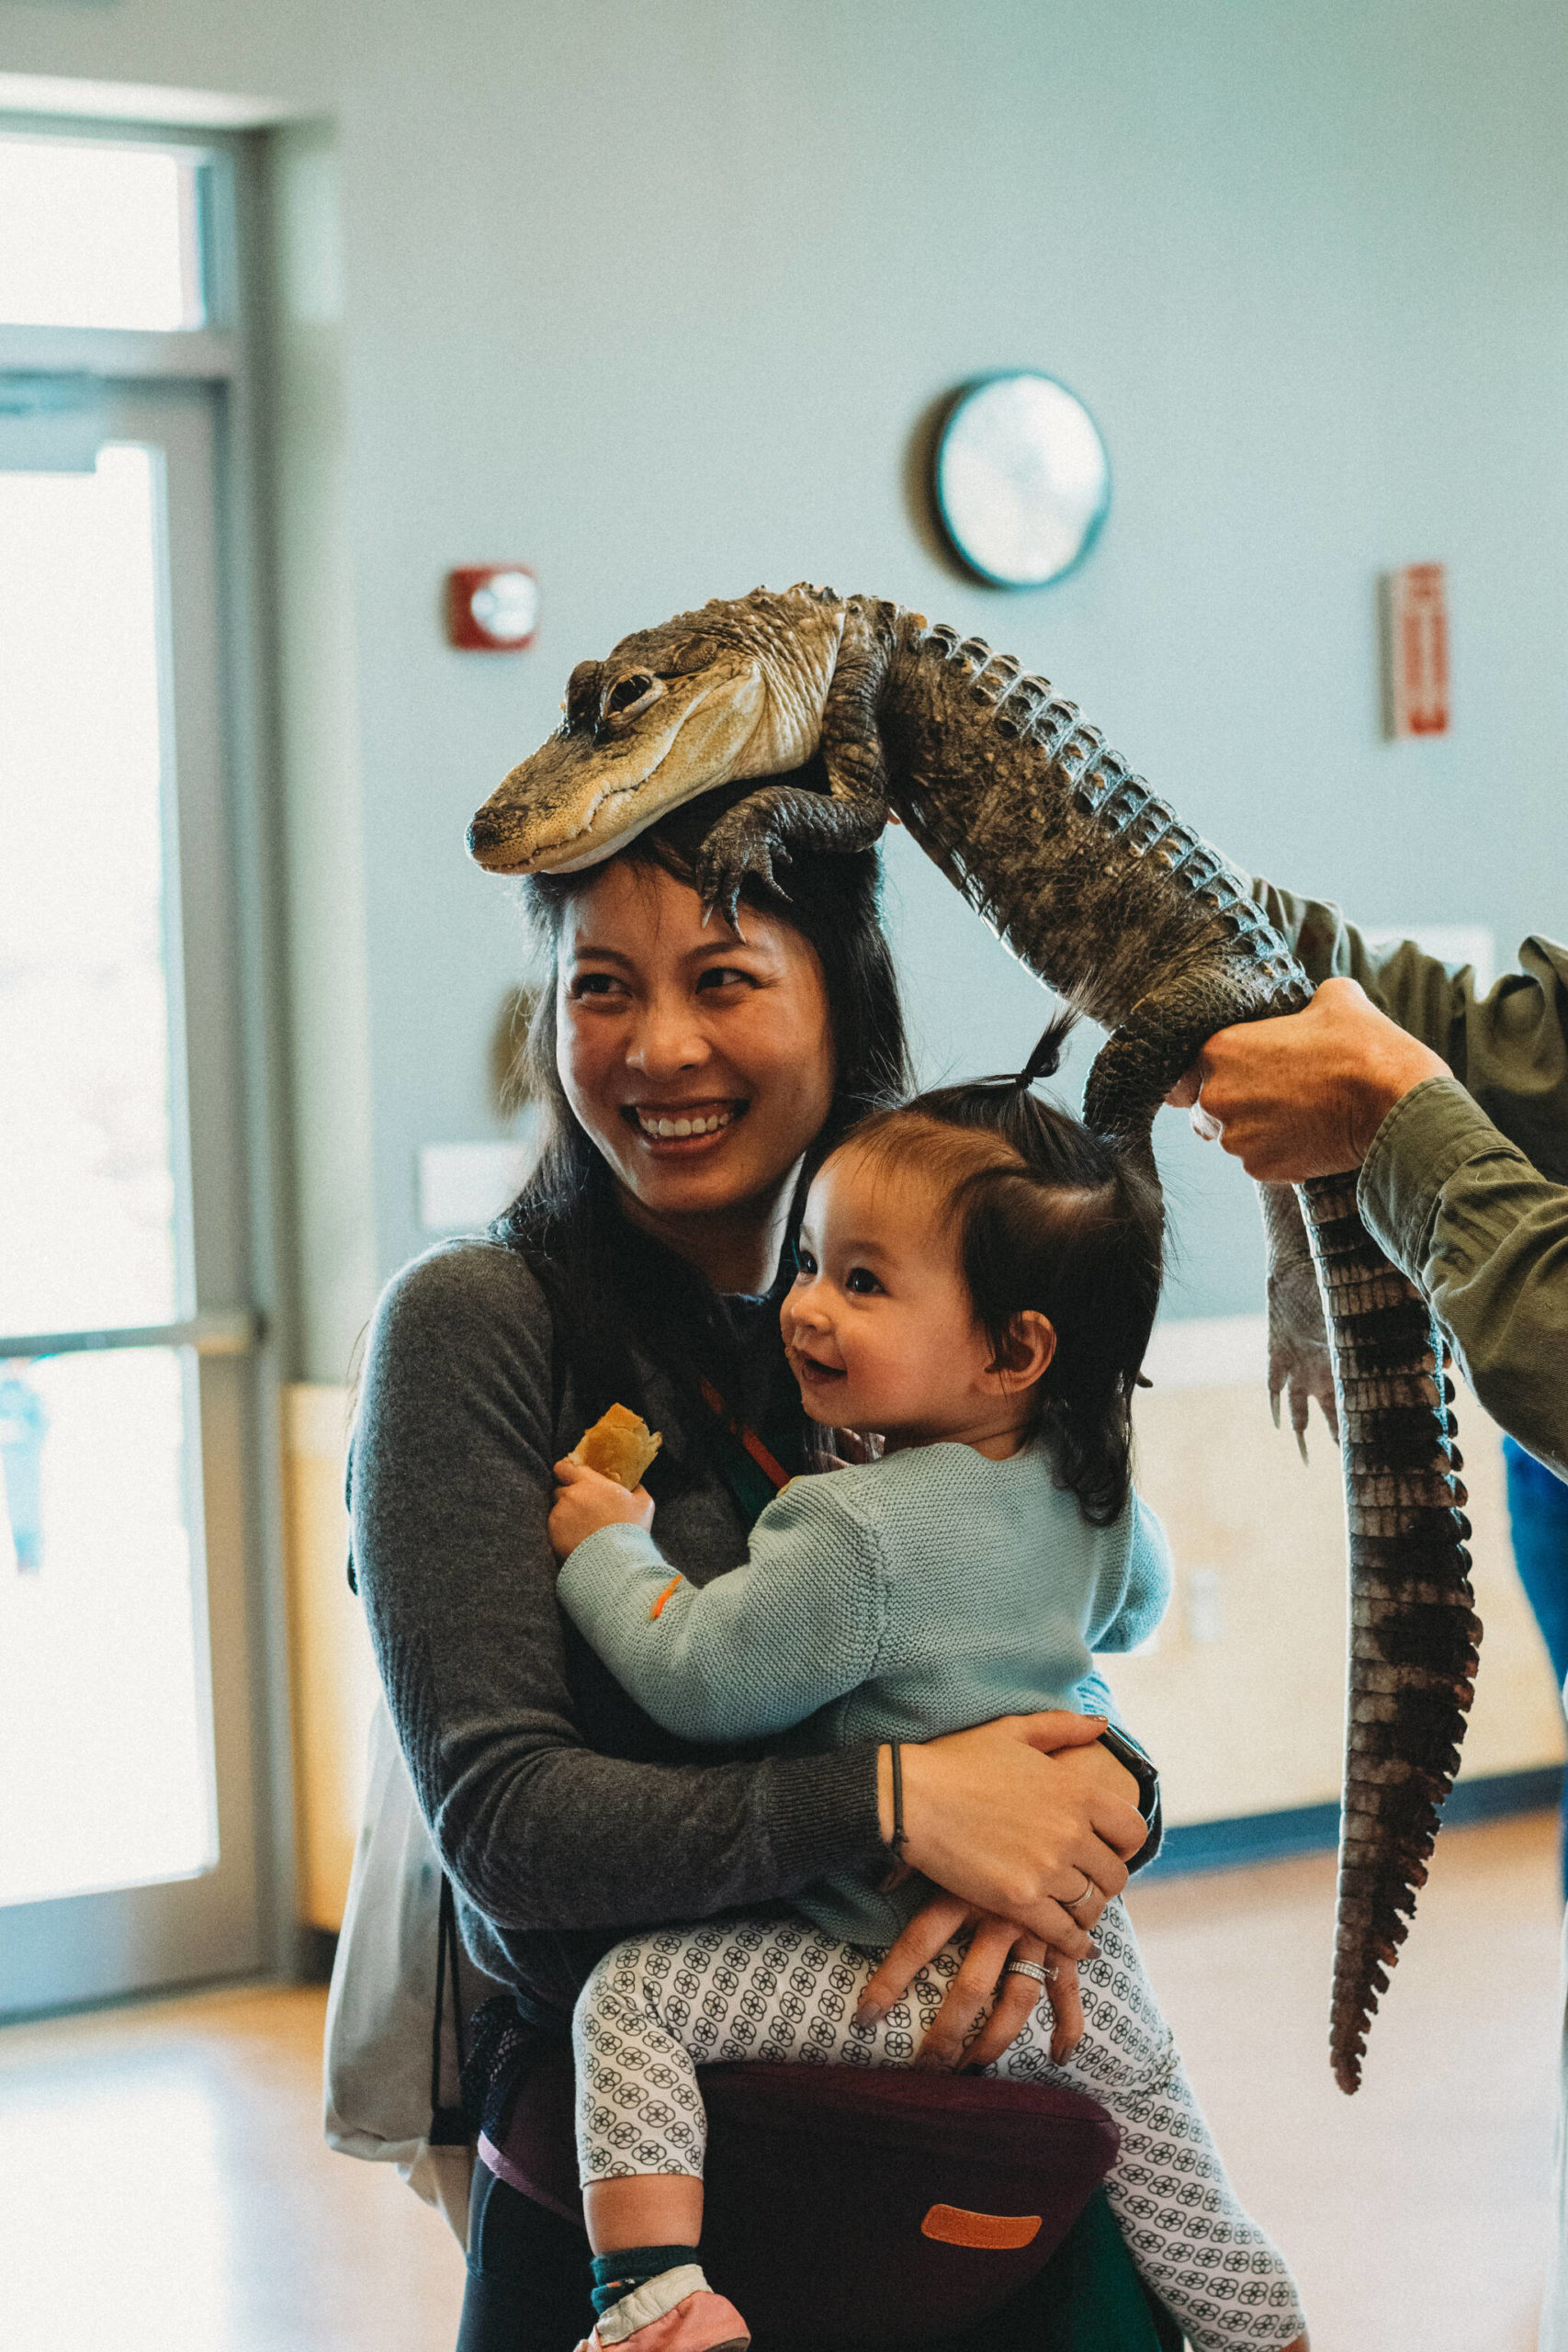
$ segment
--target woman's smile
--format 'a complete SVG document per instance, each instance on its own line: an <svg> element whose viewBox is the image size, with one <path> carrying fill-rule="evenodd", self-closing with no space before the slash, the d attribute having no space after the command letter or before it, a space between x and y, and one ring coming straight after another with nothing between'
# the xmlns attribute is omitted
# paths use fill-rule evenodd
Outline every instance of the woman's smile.
<svg viewBox="0 0 1568 2352"><path fill-rule="evenodd" d="M659 1155L690 1157L705 1149L711 1151L750 1107L746 1098L668 1103L635 1102L623 1104L621 1117L635 1129L643 1142Z"/></svg>

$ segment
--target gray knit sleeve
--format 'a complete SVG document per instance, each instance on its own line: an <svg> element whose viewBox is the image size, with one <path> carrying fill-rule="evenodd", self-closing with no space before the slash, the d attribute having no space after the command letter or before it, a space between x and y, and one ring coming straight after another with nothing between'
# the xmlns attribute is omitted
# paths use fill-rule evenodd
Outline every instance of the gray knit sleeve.
<svg viewBox="0 0 1568 2352"><path fill-rule="evenodd" d="M859 1866L879 1851L873 1748L785 1759L636 1761L595 1750L584 1724L555 1593L556 1564L545 1531L561 1441L553 1420L550 1316L526 1264L502 1246L474 1241L446 1246L414 1262L388 1287L372 1327L355 1437L352 1489L355 1558L378 1662L418 1795L446 1865L466 1897L501 1930L605 1928L690 1917L790 1894L821 1875ZM683 1569L703 1576L703 1521L687 1512Z"/></svg>

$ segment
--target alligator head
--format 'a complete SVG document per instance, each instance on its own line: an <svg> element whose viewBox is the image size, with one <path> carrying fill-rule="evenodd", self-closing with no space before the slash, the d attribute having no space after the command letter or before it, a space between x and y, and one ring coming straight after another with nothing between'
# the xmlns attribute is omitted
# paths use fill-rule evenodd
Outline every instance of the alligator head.
<svg viewBox="0 0 1568 2352"><path fill-rule="evenodd" d="M583 662L570 674L561 726L538 752L513 769L470 822L467 844L478 864L491 872L569 871L597 863L682 803L724 784L779 775L802 766L816 751L844 623L844 606L829 594L802 585L779 594L760 589L625 638L603 662Z"/></svg>

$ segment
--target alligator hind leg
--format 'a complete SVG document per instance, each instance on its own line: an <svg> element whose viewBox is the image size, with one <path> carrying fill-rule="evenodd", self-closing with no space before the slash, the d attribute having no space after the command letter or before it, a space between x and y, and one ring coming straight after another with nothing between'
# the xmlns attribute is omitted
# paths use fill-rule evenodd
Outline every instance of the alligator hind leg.
<svg viewBox="0 0 1568 2352"><path fill-rule="evenodd" d="M1333 1435L1339 1433L1331 1360L1319 1285L1300 1201L1292 1187L1264 1182L1258 1186L1266 1241L1269 1398L1276 1427L1280 1425L1281 1396L1288 1403L1291 1421L1303 1462L1307 1459L1307 1431L1310 1404L1315 1398Z"/></svg>
<svg viewBox="0 0 1568 2352"><path fill-rule="evenodd" d="M1269 1381L1271 1404L1278 1425L1281 1393L1288 1397L1292 1423L1304 1461L1309 1402L1315 1397L1332 1432L1338 1434L1332 1365L1318 1282L1301 1205L1291 1187L1259 1185L1268 1258ZM1201 975L1159 996L1156 1016L1146 1030L1135 1019L1112 1034L1097 1058L1085 1086L1085 1118L1095 1130L1133 1139L1148 1133L1148 1103L1160 1102L1204 1040L1236 1012L1225 1003L1211 975Z"/></svg>

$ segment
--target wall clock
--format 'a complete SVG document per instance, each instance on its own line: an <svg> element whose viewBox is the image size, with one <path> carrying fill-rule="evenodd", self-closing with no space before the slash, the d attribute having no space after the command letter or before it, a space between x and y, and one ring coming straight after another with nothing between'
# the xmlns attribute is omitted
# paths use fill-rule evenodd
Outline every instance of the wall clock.
<svg viewBox="0 0 1568 2352"><path fill-rule="evenodd" d="M959 391L936 438L932 489L937 514L956 555L970 571L992 584L1014 588L1039 587L1061 578L1085 558L1103 522L1110 500L1110 467L1103 441L1089 411L1062 383L1042 372L1012 371L983 378Z"/></svg>

